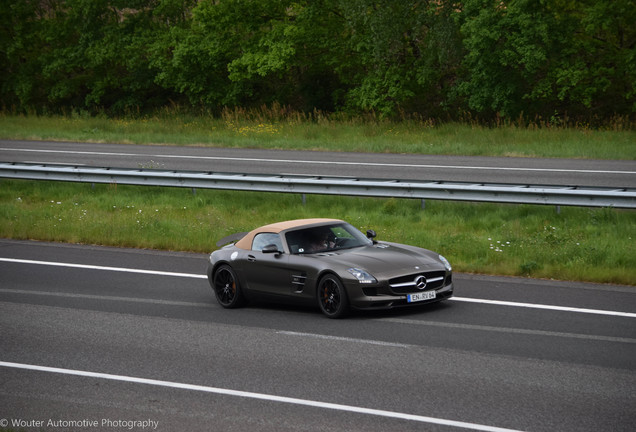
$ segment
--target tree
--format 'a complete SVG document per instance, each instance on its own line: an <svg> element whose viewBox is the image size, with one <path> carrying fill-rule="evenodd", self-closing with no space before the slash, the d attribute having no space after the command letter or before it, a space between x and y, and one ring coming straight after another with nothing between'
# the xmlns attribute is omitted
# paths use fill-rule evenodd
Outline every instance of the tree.
<svg viewBox="0 0 636 432"><path fill-rule="evenodd" d="M347 104L357 110L373 110L390 116L400 111L414 111L429 114L440 113L448 103L448 90L453 84L461 56L462 48L456 23L451 19L456 9L453 1L425 1L407 2L396 0L356 0L338 2L347 30L344 34L348 61L340 68L342 80L349 85Z"/></svg>
<svg viewBox="0 0 636 432"><path fill-rule="evenodd" d="M0 93L4 107L24 108L42 104L46 99L46 95L49 85L44 79L42 72L45 65L44 59L50 50L51 23L55 18L57 11L55 2L38 2L26 0L0 0L0 67L3 72L0 76Z"/></svg>
<svg viewBox="0 0 636 432"><path fill-rule="evenodd" d="M276 104L298 110L348 111L355 114L373 112L386 117L412 113L427 117L455 118L466 110L485 120L502 117L607 119L614 115L633 116L636 111L636 12L633 0L185 0L0 0L0 81L0 92L4 108L43 111L83 110L116 114L155 109L173 103L214 110L227 106L249 107Z"/></svg>
<svg viewBox="0 0 636 432"><path fill-rule="evenodd" d="M633 26L627 25L636 21L636 10L632 0L605 1L537 0L466 0L462 11L458 16L467 53L464 59L466 74L457 88L458 93L467 98L469 108L487 116L498 114L514 118L521 114L550 116L556 114L568 114L583 117L598 115L608 116L617 113L634 113L635 54L634 49L636 41Z"/></svg>

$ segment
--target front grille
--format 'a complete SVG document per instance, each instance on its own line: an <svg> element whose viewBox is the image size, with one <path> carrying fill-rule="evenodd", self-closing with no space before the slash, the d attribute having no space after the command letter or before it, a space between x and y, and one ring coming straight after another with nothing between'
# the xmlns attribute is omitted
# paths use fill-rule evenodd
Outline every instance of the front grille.
<svg viewBox="0 0 636 432"><path fill-rule="evenodd" d="M430 290L442 288L445 284L446 273L443 271L434 271L432 272L417 273L413 274L394 278L389 281L390 289L396 294L400 294L411 293L423 290ZM422 284L422 277L424 277L426 282L425 287L418 286L418 282Z"/></svg>

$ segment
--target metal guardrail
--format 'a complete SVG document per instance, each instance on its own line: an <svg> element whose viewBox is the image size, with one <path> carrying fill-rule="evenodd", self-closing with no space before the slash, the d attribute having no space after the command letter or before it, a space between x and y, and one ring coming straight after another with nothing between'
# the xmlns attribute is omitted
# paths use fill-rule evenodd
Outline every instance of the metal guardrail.
<svg viewBox="0 0 636 432"><path fill-rule="evenodd" d="M586 187L542 185L504 184L460 182L404 180L390 180L302 175L273 175L160 170L152 169L101 168L97 167L16 163L0 163L0 178L5 178L157 186L256 191L307 194L319 194L465 201L599 207L636 208L636 188Z"/></svg>

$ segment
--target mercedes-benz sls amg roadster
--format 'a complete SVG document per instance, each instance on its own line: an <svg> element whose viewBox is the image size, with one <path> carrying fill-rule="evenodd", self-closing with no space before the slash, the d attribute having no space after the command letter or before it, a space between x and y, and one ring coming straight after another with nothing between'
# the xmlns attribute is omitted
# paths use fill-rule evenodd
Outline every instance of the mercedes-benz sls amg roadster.
<svg viewBox="0 0 636 432"><path fill-rule="evenodd" d="M303 219L270 224L246 233L239 233L220 240L217 244L220 248L210 254L207 272L208 280L220 305L226 308L240 307L253 298L273 301L294 301L318 306L327 317L340 318L347 314L350 308L368 310L417 305L447 299L453 295L452 269L448 261L437 253L417 247L375 240L376 234L372 229L366 235L345 221L333 219Z"/></svg>

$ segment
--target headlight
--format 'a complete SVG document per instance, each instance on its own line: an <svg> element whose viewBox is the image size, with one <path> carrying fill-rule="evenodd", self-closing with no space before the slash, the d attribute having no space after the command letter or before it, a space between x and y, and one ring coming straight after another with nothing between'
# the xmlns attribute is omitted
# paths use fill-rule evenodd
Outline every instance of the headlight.
<svg viewBox="0 0 636 432"><path fill-rule="evenodd" d="M350 274L351 274L361 283L369 284L370 283L376 283L377 281L371 274L366 271L362 269L356 268L351 268L347 270Z"/></svg>
<svg viewBox="0 0 636 432"><path fill-rule="evenodd" d="M444 265L446 270L450 272L451 270L452 272L452 268L448 260L444 257L440 255L438 256L440 260Z"/></svg>

